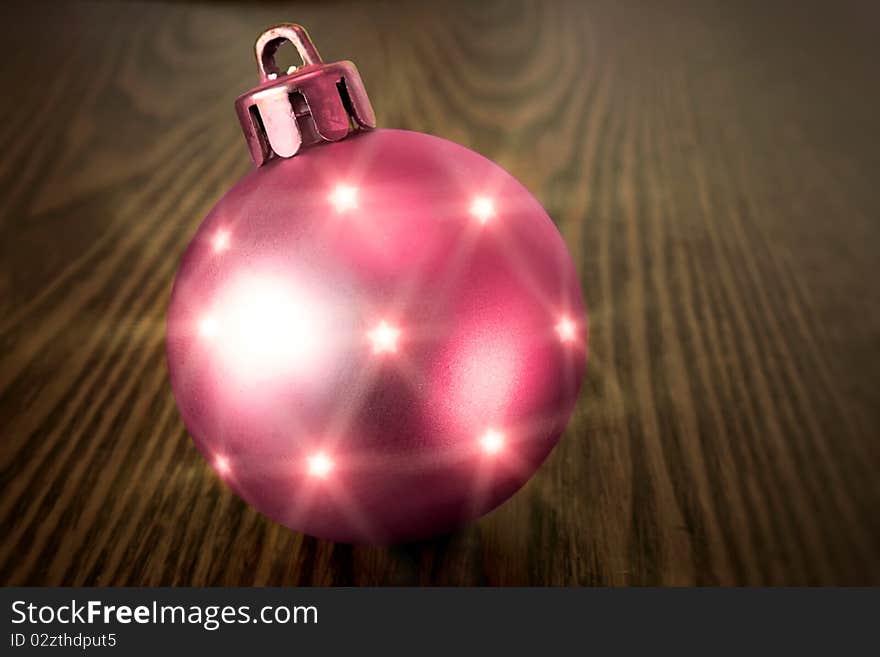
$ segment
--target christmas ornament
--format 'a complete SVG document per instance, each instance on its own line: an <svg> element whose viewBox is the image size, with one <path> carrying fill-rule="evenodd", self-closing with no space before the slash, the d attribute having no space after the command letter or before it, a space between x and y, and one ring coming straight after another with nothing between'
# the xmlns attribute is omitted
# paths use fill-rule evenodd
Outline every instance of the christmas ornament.
<svg viewBox="0 0 880 657"><path fill-rule="evenodd" d="M494 163L463 147L427 134L375 128L375 118L357 70L351 62L324 63L301 26L287 24L268 29L255 44L261 84L235 102L256 168L235 185L205 218L182 259L172 292L167 325L167 352L171 383L182 417L200 451L229 486L261 512L288 527L320 537L349 542L386 543L426 537L453 529L499 505L527 481L557 442L574 405L586 363L586 320L578 278L562 239L545 211L521 184ZM282 73L273 55L286 40L296 45L305 65Z"/></svg>

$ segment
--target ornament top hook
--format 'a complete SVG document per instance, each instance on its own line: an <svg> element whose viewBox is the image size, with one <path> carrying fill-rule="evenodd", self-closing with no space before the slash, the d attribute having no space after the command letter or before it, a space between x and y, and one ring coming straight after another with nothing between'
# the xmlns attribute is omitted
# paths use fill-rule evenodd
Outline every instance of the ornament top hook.
<svg viewBox="0 0 880 657"><path fill-rule="evenodd" d="M373 110L356 67L349 60L325 64L303 26L286 22L265 30L256 41L255 50L260 78L258 86L237 98L235 106L254 164L261 166L275 157L291 158L304 147L325 141L339 141L355 130L376 128L376 122ZM276 52L287 40L294 45L303 61L303 67L280 71L275 61Z"/></svg>

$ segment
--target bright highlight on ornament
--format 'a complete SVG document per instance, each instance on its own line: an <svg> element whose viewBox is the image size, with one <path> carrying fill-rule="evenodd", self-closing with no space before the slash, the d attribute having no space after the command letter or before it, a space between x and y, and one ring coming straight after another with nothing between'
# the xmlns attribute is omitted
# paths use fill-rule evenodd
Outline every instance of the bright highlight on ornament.
<svg viewBox="0 0 880 657"><path fill-rule="evenodd" d="M199 332L202 337L210 339L216 336L217 332L217 322L211 317L204 317L199 324Z"/></svg>
<svg viewBox="0 0 880 657"><path fill-rule="evenodd" d="M577 337L577 326L569 317L563 317L556 326L555 329L560 339L563 343L572 342Z"/></svg>
<svg viewBox="0 0 880 657"><path fill-rule="evenodd" d="M332 470L333 468L333 462L327 455L322 452L318 452L308 458L308 472L311 476L324 479Z"/></svg>
<svg viewBox="0 0 880 657"><path fill-rule="evenodd" d="M334 188L333 192L329 195L328 199L334 206L337 212L342 213L357 208L357 188L348 185L340 184Z"/></svg>
<svg viewBox="0 0 880 657"><path fill-rule="evenodd" d="M218 253L222 252L228 249L230 245L230 235L228 230L221 229L216 232L212 240L213 247L215 252Z"/></svg>
<svg viewBox="0 0 880 657"><path fill-rule="evenodd" d="M382 321L368 334L374 353L396 352L398 339L400 335L400 330L384 321Z"/></svg>
<svg viewBox="0 0 880 657"><path fill-rule="evenodd" d="M236 278L218 294L210 315L201 320L199 329L202 336L211 340L216 357L236 380L253 383L280 376L313 374L323 362L334 342L331 324L326 305L316 294L309 294L305 286L297 284L290 278L272 274L247 274Z"/></svg>
<svg viewBox="0 0 880 657"><path fill-rule="evenodd" d="M493 201L489 197L483 196L477 196L473 201L471 205L470 212L481 224L485 224L495 216L495 209Z"/></svg>
<svg viewBox="0 0 880 657"><path fill-rule="evenodd" d="M216 469L219 474L224 475L228 474L231 470L231 466L228 458L222 455L218 455L215 460L214 464Z"/></svg>
<svg viewBox="0 0 880 657"><path fill-rule="evenodd" d="M504 446L504 435L500 432L494 429L488 429L484 435L480 438L480 445L483 451L487 454L492 455L496 454L502 450Z"/></svg>

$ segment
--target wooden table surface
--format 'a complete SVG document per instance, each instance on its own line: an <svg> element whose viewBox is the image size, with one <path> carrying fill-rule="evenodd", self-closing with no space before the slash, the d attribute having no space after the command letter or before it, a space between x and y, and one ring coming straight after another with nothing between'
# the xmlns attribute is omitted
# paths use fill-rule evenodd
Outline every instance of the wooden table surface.
<svg viewBox="0 0 880 657"><path fill-rule="evenodd" d="M572 2L219 4L194 8L185 3L27 3L3 8L0 118L0 478L0 584L166 585L341 584L880 584L880 129L878 11L869 4L728 2ZM170 392L164 356L164 317L177 259L209 207L251 166L231 101L256 81L251 43L264 27L284 19L304 23L327 59L351 58L361 70L382 126L422 130L466 144L503 165L536 194L559 226L579 268L591 319L591 356L581 398L565 437L534 478L505 505L463 531L434 541L385 549L332 544L296 534L261 517L224 487L187 437Z"/></svg>

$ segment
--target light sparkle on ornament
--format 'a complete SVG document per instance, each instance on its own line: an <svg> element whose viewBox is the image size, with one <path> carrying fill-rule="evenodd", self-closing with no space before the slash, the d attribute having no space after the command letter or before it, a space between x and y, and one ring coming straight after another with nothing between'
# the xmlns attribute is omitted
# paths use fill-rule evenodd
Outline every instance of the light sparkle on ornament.
<svg viewBox="0 0 880 657"><path fill-rule="evenodd" d="M357 208L357 197L358 191L356 187L343 184L338 184L327 199L335 206L337 213L343 213L349 210Z"/></svg>
<svg viewBox="0 0 880 657"><path fill-rule="evenodd" d="M482 449L486 454L493 455L498 453L503 449L505 440L504 436L500 431L489 428L482 436L479 441Z"/></svg>
<svg viewBox="0 0 880 657"><path fill-rule="evenodd" d="M491 198L484 196L478 196L473 199L470 209L471 214L482 224L486 224L491 219L495 216L495 210L494 203Z"/></svg>
<svg viewBox="0 0 880 657"><path fill-rule="evenodd" d="M373 352L377 354L388 352L392 353L397 351L397 344L401 330L383 320L373 330L369 332L368 336L372 344Z"/></svg>
<svg viewBox="0 0 880 657"><path fill-rule="evenodd" d="M308 472L311 476L323 479L332 471L334 463L324 452L318 452L308 457Z"/></svg>
<svg viewBox="0 0 880 657"><path fill-rule="evenodd" d="M555 327L555 329L560 339L564 343L571 342L575 340L577 333L577 326L569 317L563 317Z"/></svg>
<svg viewBox="0 0 880 657"><path fill-rule="evenodd" d="M212 240L212 243L215 253L220 253L228 249L230 245L230 234L228 230L222 229L216 232Z"/></svg>
<svg viewBox="0 0 880 657"><path fill-rule="evenodd" d="M199 323L199 332L202 337L209 339L211 339L215 337L217 333L217 322L211 317L204 317Z"/></svg>
<svg viewBox="0 0 880 657"><path fill-rule="evenodd" d="M218 455L215 459L215 467L218 473L222 475L227 475L231 470L231 466L228 458L222 455Z"/></svg>

